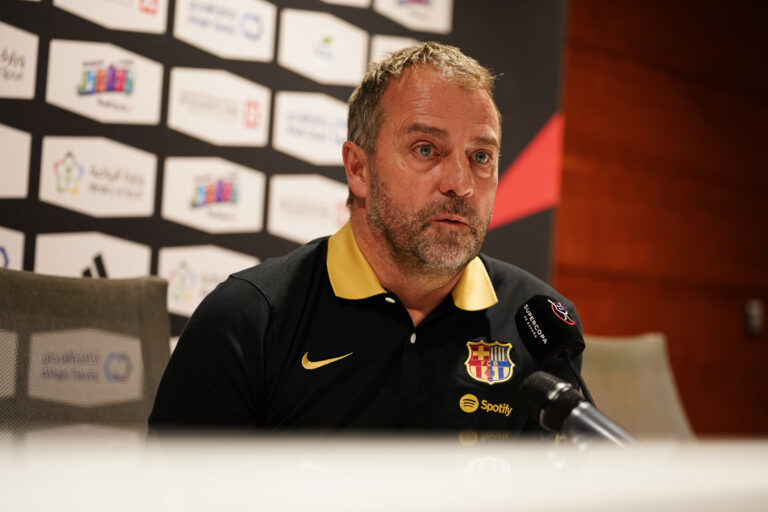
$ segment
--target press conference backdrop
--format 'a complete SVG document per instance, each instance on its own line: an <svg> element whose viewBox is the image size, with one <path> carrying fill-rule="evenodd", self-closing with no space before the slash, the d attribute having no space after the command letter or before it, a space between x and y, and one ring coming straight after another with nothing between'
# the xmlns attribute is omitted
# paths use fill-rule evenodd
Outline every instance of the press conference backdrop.
<svg viewBox="0 0 768 512"><path fill-rule="evenodd" d="M431 0L100 0L4 0L0 16L0 266L66 276L111 277L158 275L169 281L168 303L172 316L172 334L178 334L200 300L230 273L285 253L314 238L335 232L348 218L341 146L346 137L346 100L372 60L418 41L434 40L458 46L500 75L496 100L504 117L499 190L486 252L548 278L553 211L558 199L562 120L559 97L565 2L561 1Z"/></svg>

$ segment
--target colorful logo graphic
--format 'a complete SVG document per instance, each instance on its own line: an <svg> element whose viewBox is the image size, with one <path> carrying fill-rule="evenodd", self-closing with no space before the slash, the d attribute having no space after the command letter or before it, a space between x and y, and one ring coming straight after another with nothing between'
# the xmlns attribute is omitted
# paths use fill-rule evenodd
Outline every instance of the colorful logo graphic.
<svg viewBox="0 0 768 512"><path fill-rule="evenodd" d="M493 384L504 382L511 378L513 371L514 363L511 362L510 353L512 347L511 343L502 343L498 342L488 343L480 341L478 342L467 342L467 346L469 354L465 364L469 376L478 381Z"/></svg>
<svg viewBox="0 0 768 512"><path fill-rule="evenodd" d="M249 128L255 129L259 127L260 123L260 119L262 114L262 110L260 102L249 100L245 102L243 122Z"/></svg>
<svg viewBox="0 0 768 512"><path fill-rule="evenodd" d="M197 284L198 278L196 273L190 269L187 261L181 261L174 269L170 271L168 275L169 289L169 297L172 301L188 303L192 302L195 289Z"/></svg>
<svg viewBox="0 0 768 512"><path fill-rule="evenodd" d="M557 317L569 325L575 325L575 319L572 318L566 308L559 302L555 302L551 300L547 300L551 304L552 310Z"/></svg>
<svg viewBox="0 0 768 512"><path fill-rule="evenodd" d="M240 26L241 32L245 38L251 41L255 41L261 38L264 32L264 24L260 16L250 12L246 12L242 14L240 21Z"/></svg>
<svg viewBox="0 0 768 512"><path fill-rule="evenodd" d="M326 33L317 38L313 46L314 54L318 57L330 61L334 60L334 35Z"/></svg>
<svg viewBox="0 0 768 512"><path fill-rule="evenodd" d="M4 268L8 268L10 261L7 252L5 248L0 246L0 267Z"/></svg>
<svg viewBox="0 0 768 512"><path fill-rule="evenodd" d="M217 179L212 179L208 176L198 179L198 183L195 188L193 198L190 203L193 208L197 208L213 204L220 204L225 203L236 204L238 201L238 186L236 181L233 177L229 177Z"/></svg>
<svg viewBox="0 0 768 512"><path fill-rule="evenodd" d="M127 380L131 373L132 369L132 365L130 357L125 352L111 352L106 357L103 366L104 371L107 381L116 382L123 382Z"/></svg>
<svg viewBox="0 0 768 512"><path fill-rule="evenodd" d="M53 167L54 174L56 178L56 188L58 193L68 193L73 196L79 194L80 183L85 171L84 166L79 163L72 152L68 151L63 158L54 162Z"/></svg>
<svg viewBox="0 0 768 512"><path fill-rule="evenodd" d="M86 69L82 72L81 81L77 89L78 95L87 95L108 92L122 92L126 94L131 94L134 87L134 74L132 70L128 68L118 68L113 65L105 68L98 63L90 66L87 62L85 65Z"/></svg>
<svg viewBox="0 0 768 512"><path fill-rule="evenodd" d="M153 15L157 14L158 10L158 4L159 0L139 0L139 10L142 12Z"/></svg>

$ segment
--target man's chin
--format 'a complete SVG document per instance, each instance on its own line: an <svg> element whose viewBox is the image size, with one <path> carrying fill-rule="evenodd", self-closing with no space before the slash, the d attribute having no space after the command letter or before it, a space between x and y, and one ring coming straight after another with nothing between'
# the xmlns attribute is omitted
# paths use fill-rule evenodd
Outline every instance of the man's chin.
<svg viewBox="0 0 768 512"><path fill-rule="evenodd" d="M434 244L430 246L428 251L422 253L419 259L428 267L434 270L447 271L459 271L475 257L479 251L474 250L475 241L473 237L471 240L467 240L453 241L448 244Z"/></svg>

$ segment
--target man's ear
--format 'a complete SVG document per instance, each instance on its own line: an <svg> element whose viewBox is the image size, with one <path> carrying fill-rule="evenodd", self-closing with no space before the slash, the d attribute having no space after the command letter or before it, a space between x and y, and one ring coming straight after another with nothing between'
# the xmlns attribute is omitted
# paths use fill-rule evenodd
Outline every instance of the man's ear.
<svg viewBox="0 0 768 512"><path fill-rule="evenodd" d="M370 180L370 163L366 154L362 147L351 141L346 141L343 145L342 153L348 184L351 191L357 198L367 198L369 194Z"/></svg>

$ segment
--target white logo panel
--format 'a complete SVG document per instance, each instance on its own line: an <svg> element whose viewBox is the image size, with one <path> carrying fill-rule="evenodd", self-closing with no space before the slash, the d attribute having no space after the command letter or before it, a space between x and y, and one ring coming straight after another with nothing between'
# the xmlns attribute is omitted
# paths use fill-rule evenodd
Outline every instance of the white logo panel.
<svg viewBox="0 0 768 512"><path fill-rule="evenodd" d="M18 336L16 332L0 330L0 398L14 397L16 390L17 358L18 342Z"/></svg>
<svg viewBox="0 0 768 512"><path fill-rule="evenodd" d="M371 43L370 62L378 62L389 56L389 54L396 52L404 48L419 44L419 41L411 38L383 35L373 35L371 38Z"/></svg>
<svg viewBox="0 0 768 512"><path fill-rule="evenodd" d="M0 268L7 268L17 270L22 270L23 266L24 243L25 237L22 232L0 227Z"/></svg>
<svg viewBox="0 0 768 512"><path fill-rule="evenodd" d="M90 406L138 400L142 398L144 377L141 344L138 338L97 329L79 329L75 330L40 333L31 335L28 383L28 393L30 397L82 406Z"/></svg>
<svg viewBox="0 0 768 512"><path fill-rule="evenodd" d="M168 0L54 0L53 5L109 29L161 34L165 32L168 6Z"/></svg>
<svg viewBox="0 0 768 512"><path fill-rule="evenodd" d="M22 99L34 99L35 92L38 46L39 36L5 23L0 22L0 97Z"/></svg>
<svg viewBox="0 0 768 512"><path fill-rule="evenodd" d="M452 31L453 0L374 0L374 10L411 30L417 31L446 34Z"/></svg>
<svg viewBox="0 0 768 512"><path fill-rule="evenodd" d="M290 9L284 9L281 15L278 54L278 63L285 68L324 84L356 86L361 80L366 70L368 37L367 32L328 13Z"/></svg>
<svg viewBox="0 0 768 512"><path fill-rule="evenodd" d="M36 237L36 245L34 271L39 273L75 277L87 276L117 278L124 278L146 276L150 273L151 250L148 246L97 232L41 234Z"/></svg>
<svg viewBox="0 0 768 512"><path fill-rule="evenodd" d="M281 91L276 93L275 104L275 117L273 131L273 147L277 150L316 165L343 165L342 148L347 136L347 104L322 93L289 92Z"/></svg>
<svg viewBox="0 0 768 512"><path fill-rule="evenodd" d="M263 173L220 158L212 157L169 157L165 162L162 215L164 218L211 233L255 232L262 230L265 190L265 177Z"/></svg>
<svg viewBox="0 0 768 512"><path fill-rule="evenodd" d="M259 263L257 258L241 253L210 245L205 246L194 246L161 248L159 254L158 275L168 280L168 308L171 313L189 317L205 296L209 293L220 283L226 280L229 275L240 270L251 267Z"/></svg>
<svg viewBox="0 0 768 512"><path fill-rule="evenodd" d="M147 217L153 214L154 206L157 160L156 155L101 137L43 137L40 179L40 200L97 217Z"/></svg>
<svg viewBox="0 0 768 512"><path fill-rule="evenodd" d="M104 123L149 124L159 124L163 68L161 64L108 43L100 43L60 40L51 40L46 95L46 102Z"/></svg>
<svg viewBox="0 0 768 512"><path fill-rule="evenodd" d="M347 185L332 179L316 174L306 175L280 175L272 176L270 181L268 222L267 229L269 233L301 244L322 236L333 234L345 224L350 216L346 203L348 189Z"/></svg>
<svg viewBox="0 0 768 512"><path fill-rule="evenodd" d="M257 147L266 146L267 140L271 92L265 87L222 70L195 69L189 68L174 68L171 70L168 113L168 126L178 131L219 146L234 146Z"/></svg>
<svg viewBox="0 0 768 512"><path fill-rule="evenodd" d="M29 166L32 136L28 133L5 125L0 124L0 149L3 155L2 172L0 172L0 198L23 198L27 196L28 192Z"/></svg>
<svg viewBox="0 0 768 512"><path fill-rule="evenodd" d="M271 3L260 0L221 0L211 1L189 0L177 0L174 25L174 36L180 40L222 58L252 61L269 61L273 60L277 8Z"/></svg>

